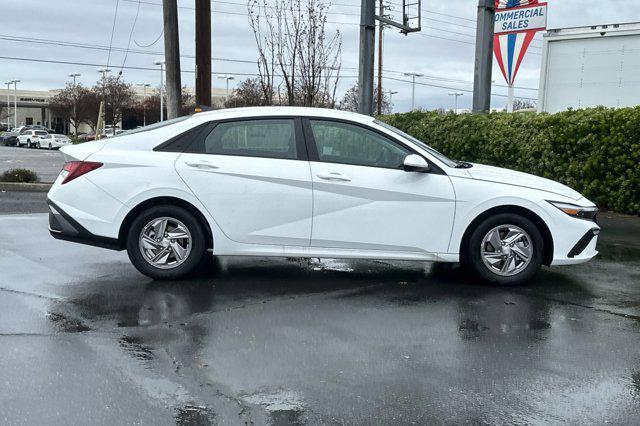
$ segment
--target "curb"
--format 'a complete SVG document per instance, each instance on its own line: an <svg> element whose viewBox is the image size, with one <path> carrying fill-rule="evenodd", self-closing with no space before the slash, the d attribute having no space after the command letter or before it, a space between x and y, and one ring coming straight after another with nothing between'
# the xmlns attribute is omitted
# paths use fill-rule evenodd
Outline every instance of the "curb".
<svg viewBox="0 0 640 426"><path fill-rule="evenodd" d="M20 183L4 182L0 182L0 191L3 192L48 192L52 185L51 183Z"/></svg>

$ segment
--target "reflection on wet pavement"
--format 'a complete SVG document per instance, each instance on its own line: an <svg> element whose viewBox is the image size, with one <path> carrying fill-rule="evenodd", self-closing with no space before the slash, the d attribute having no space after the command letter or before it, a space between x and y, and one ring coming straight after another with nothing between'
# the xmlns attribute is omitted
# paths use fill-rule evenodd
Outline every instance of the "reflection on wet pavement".
<svg viewBox="0 0 640 426"><path fill-rule="evenodd" d="M65 246L66 259L40 260L40 266L58 271L47 279L47 288L29 275L21 282L2 283L11 290L30 291L37 295L55 291L56 297L46 298L48 321L55 333L87 339L118 366L141 394L150 394L162 407L170 407L175 424L460 423L640 423L640 248L604 240L599 258L583 266L544 269L529 286L497 287L483 284L454 266L404 262L371 262L334 260L221 258L190 279L179 282L153 282L134 271L123 254L88 250L78 246ZM25 248L17 254L26 258L38 256ZM41 248L50 251L58 243L51 241ZM92 276L87 267L101 272Z"/></svg>

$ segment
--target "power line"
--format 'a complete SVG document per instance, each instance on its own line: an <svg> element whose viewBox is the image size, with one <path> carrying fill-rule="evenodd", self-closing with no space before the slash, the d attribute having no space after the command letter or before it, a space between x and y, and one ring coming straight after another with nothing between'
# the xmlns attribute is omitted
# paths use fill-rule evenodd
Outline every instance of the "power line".
<svg viewBox="0 0 640 426"><path fill-rule="evenodd" d="M130 49L132 39L138 18L140 10L141 3L138 1L136 13L132 26L129 36L126 50L121 69L121 72L126 63Z"/></svg>
<svg viewBox="0 0 640 426"><path fill-rule="evenodd" d="M65 65L83 66L90 67L97 67L102 66L101 64L70 61L39 59L4 56L0 56L0 60L9 60L26 62L43 63ZM472 92L472 90L465 89L461 89L457 87L421 82L416 81L415 85L438 88L449 90L458 90L466 92ZM125 66L124 69L127 69L141 71L157 71L157 68L151 67ZM412 83L412 81L388 76L384 76L383 78L388 80L407 83ZM256 77L260 75L256 73L232 73L239 76ZM187 73L194 74L195 70L185 70L181 69L181 73ZM341 78L348 79L357 79L357 76L341 76ZM228 73L212 72L212 75L228 75ZM493 93L492 96L507 97L507 95ZM521 97L522 99L537 100L536 98L525 97ZM282 75L276 74L277 77L282 77Z"/></svg>
<svg viewBox="0 0 640 426"><path fill-rule="evenodd" d="M111 54L111 47L112 47L115 30L115 25L116 27L118 9L120 0L116 0L116 4L115 9L113 21L111 34L109 48L107 61L106 66L107 69L109 66Z"/></svg>

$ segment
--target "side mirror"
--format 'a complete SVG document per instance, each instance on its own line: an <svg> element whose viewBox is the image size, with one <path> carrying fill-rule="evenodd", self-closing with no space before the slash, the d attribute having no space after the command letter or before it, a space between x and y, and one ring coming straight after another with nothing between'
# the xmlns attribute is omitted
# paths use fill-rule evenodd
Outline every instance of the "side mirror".
<svg viewBox="0 0 640 426"><path fill-rule="evenodd" d="M422 156L415 154L411 154L406 157L403 163L404 170L408 172L427 172L431 169L428 163Z"/></svg>

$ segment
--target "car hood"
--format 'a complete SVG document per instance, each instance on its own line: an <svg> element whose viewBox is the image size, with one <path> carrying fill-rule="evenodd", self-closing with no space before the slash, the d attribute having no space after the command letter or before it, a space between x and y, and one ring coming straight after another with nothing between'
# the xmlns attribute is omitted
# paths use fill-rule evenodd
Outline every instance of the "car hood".
<svg viewBox="0 0 640 426"><path fill-rule="evenodd" d="M549 192L577 200L583 197L580 193L562 184L548 179L525 173L502 168L478 164L473 164L473 167L467 170L473 179L499 183L518 186Z"/></svg>

